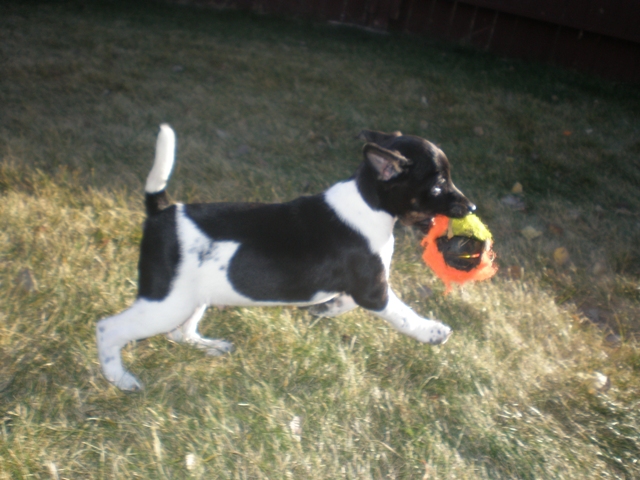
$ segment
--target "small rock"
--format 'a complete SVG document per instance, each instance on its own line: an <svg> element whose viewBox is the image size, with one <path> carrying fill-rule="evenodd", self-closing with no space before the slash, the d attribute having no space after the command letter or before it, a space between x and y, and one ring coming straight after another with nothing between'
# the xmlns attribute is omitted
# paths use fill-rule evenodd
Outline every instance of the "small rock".
<svg viewBox="0 0 640 480"><path fill-rule="evenodd" d="M23 268L14 279L14 284L19 288L23 290L28 293L33 292L37 290L37 286L36 281L30 269L28 268Z"/></svg>
<svg viewBox="0 0 640 480"><path fill-rule="evenodd" d="M513 210L520 211L525 210L525 204L524 200L520 197L512 194L508 194L499 201L506 206Z"/></svg>
<svg viewBox="0 0 640 480"><path fill-rule="evenodd" d="M294 416L289 424L289 425L293 438L299 441L300 441L302 433L302 418L299 416Z"/></svg>
<svg viewBox="0 0 640 480"><path fill-rule="evenodd" d="M564 232L563 228L556 224L551 223L548 227L550 233L557 236L561 236L565 233Z"/></svg>
<svg viewBox="0 0 640 480"><path fill-rule="evenodd" d="M567 263L569 259L569 254L566 248L564 247L560 247L555 249L553 254L553 258L556 264L561 266Z"/></svg>
<svg viewBox="0 0 640 480"><path fill-rule="evenodd" d="M610 377L599 372L594 372L592 380L592 386L590 390L591 393L603 393L607 391L611 388L611 381Z"/></svg>
<svg viewBox="0 0 640 480"><path fill-rule="evenodd" d="M604 345L610 348L619 348L622 344L622 340L620 336L616 334L612 333L610 333L605 337L603 341Z"/></svg>
<svg viewBox="0 0 640 480"><path fill-rule="evenodd" d="M196 457L195 455L190 453L185 456L185 463L187 470L192 471L196 468Z"/></svg>
<svg viewBox="0 0 640 480"><path fill-rule="evenodd" d="M49 471L49 473L52 479L57 480L60 478L56 464L51 461L50 461L45 464L45 465Z"/></svg>
<svg viewBox="0 0 640 480"><path fill-rule="evenodd" d="M185 70L184 66L180 65L175 65L170 69L175 73L180 73L184 71Z"/></svg>
<svg viewBox="0 0 640 480"><path fill-rule="evenodd" d="M597 308L585 308L582 310L585 317L593 324L602 327L606 326L606 319L603 314L601 310Z"/></svg>
<svg viewBox="0 0 640 480"><path fill-rule="evenodd" d="M536 238L541 236L543 233L539 230L532 226L527 226L521 230L520 234L529 240L532 240Z"/></svg>
<svg viewBox="0 0 640 480"><path fill-rule="evenodd" d="M219 129L216 129L215 131L217 136L221 139L225 139L229 138L229 134L223 130Z"/></svg>
<svg viewBox="0 0 640 480"><path fill-rule="evenodd" d="M478 136L483 136L484 134L484 130L482 126L475 126L473 129L474 134Z"/></svg>
<svg viewBox="0 0 640 480"><path fill-rule="evenodd" d="M522 278L524 274L524 268L519 265L515 264L517 265L512 265L507 268L507 276L512 279L514 280L518 280Z"/></svg>
<svg viewBox="0 0 640 480"><path fill-rule="evenodd" d="M606 265L603 261L596 261L592 268L592 274L595 276L599 276L603 275L606 271L607 270Z"/></svg>

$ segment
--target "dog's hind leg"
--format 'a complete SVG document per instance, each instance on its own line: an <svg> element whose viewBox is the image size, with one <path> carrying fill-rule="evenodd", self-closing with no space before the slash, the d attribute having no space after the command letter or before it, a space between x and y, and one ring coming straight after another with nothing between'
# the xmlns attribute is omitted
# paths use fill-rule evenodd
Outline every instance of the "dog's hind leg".
<svg viewBox="0 0 640 480"><path fill-rule="evenodd" d="M232 351L233 347L231 343L220 339L210 339L200 336L197 330L198 324L205 312L207 305L200 305L193 313L182 325L168 333L167 336L170 340L180 343L190 344L206 351L207 354L215 356Z"/></svg>
<svg viewBox="0 0 640 480"><path fill-rule="evenodd" d="M104 376L109 381L122 390L139 390L143 387L135 377L123 368L120 350L130 341L144 339L160 333L165 333L174 329L185 321L192 312L179 305L178 298L171 301L155 301L139 298L130 308L117 315L103 319L97 323L96 331L98 354Z"/></svg>
<svg viewBox="0 0 640 480"><path fill-rule="evenodd" d="M342 294L326 302L309 307L308 310L312 315L323 317L334 317L350 311L358 306L352 297L346 294Z"/></svg>

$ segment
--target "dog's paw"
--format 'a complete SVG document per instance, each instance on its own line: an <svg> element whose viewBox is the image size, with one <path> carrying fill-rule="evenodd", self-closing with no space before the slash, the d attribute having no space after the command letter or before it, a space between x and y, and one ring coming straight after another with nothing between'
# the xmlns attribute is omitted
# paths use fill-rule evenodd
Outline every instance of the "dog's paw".
<svg viewBox="0 0 640 480"><path fill-rule="evenodd" d="M178 328L166 334L166 335L169 340L179 343L188 344L205 351L207 355L216 356L231 352L234 350L232 343L219 339L211 339L202 337L196 333L189 336L185 336L181 328Z"/></svg>
<svg viewBox="0 0 640 480"><path fill-rule="evenodd" d="M142 384L131 374L129 372L125 372L117 381L112 382L116 387L124 391L141 391L143 388Z"/></svg>
<svg viewBox="0 0 640 480"><path fill-rule="evenodd" d="M221 340L217 338L210 338L198 337L188 342L188 343L201 350L204 350L206 354L215 357L228 353L233 352L233 344L225 340Z"/></svg>
<svg viewBox="0 0 640 480"><path fill-rule="evenodd" d="M206 354L212 356L219 356L228 353L232 352L234 349L233 344L227 341L218 339L205 339L207 340L198 346L204 350L205 350Z"/></svg>
<svg viewBox="0 0 640 480"><path fill-rule="evenodd" d="M305 307L306 309L311 315L321 317L326 317L330 310L329 306L327 305L328 301L327 303L325 303L314 305L307 307Z"/></svg>
<svg viewBox="0 0 640 480"><path fill-rule="evenodd" d="M444 344L449 338L453 330L448 326L439 322L430 320L426 320L423 325L420 325L413 329L413 336L421 342L435 345Z"/></svg>

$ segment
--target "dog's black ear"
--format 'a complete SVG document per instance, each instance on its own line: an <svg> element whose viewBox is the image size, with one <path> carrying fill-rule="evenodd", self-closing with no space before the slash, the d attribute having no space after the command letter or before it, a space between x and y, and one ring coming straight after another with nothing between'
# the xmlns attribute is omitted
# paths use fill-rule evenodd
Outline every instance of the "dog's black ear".
<svg viewBox="0 0 640 480"><path fill-rule="evenodd" d="M387 181L399 175L411 162L399 153L395 151L391 151L381 147L373 143L367 143L363 150L365 159L378 173L378 178L383 181Z"/></svg>
<svg viewBox="0 0 640 480"><path fill-rule="evenodd" d="M356 138L372 143L376 144L386 149L396 137L403 135L400 131L396 131L391 133L388 133L370 130L365 130L360 131Z"/></svg>

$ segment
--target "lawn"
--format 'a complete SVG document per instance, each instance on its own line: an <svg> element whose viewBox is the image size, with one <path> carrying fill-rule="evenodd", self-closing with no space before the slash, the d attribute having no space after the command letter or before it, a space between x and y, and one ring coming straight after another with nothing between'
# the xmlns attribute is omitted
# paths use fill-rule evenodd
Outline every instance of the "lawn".
<svg viewBox="0 0 640 480"><path fill-rule="evenodd" d="M504 59L468 49L400 35L382 35L291 20L141 2L2 2L0 11L0 479L39 478L419 479L640 478L640 88L540 65ZM177 164L168 190L175 201L281 201L320 191L352 174L361 160L362 143L354 137L363 128L417 134L438 144L451 159L455 184L478 205L478 214L493 231L500 272L490 281L457 288L445 297L443 285L421 261L420 233L398 225L391 283L400 296L418 312L441 319L455 330L444 346L430 347L398 334L382 320L360 309L334 319L318 319L296 308L211 308L202 323L203 334L233 341L234 353L214 358L158 335L123 350L125 364L147 386L141 393L123 394L101 377L94 339L95 321L123 310L136 297L138 248L144 216L142 188L153 158L155 136L161 122L170 122L178 137Z"/></svg>

